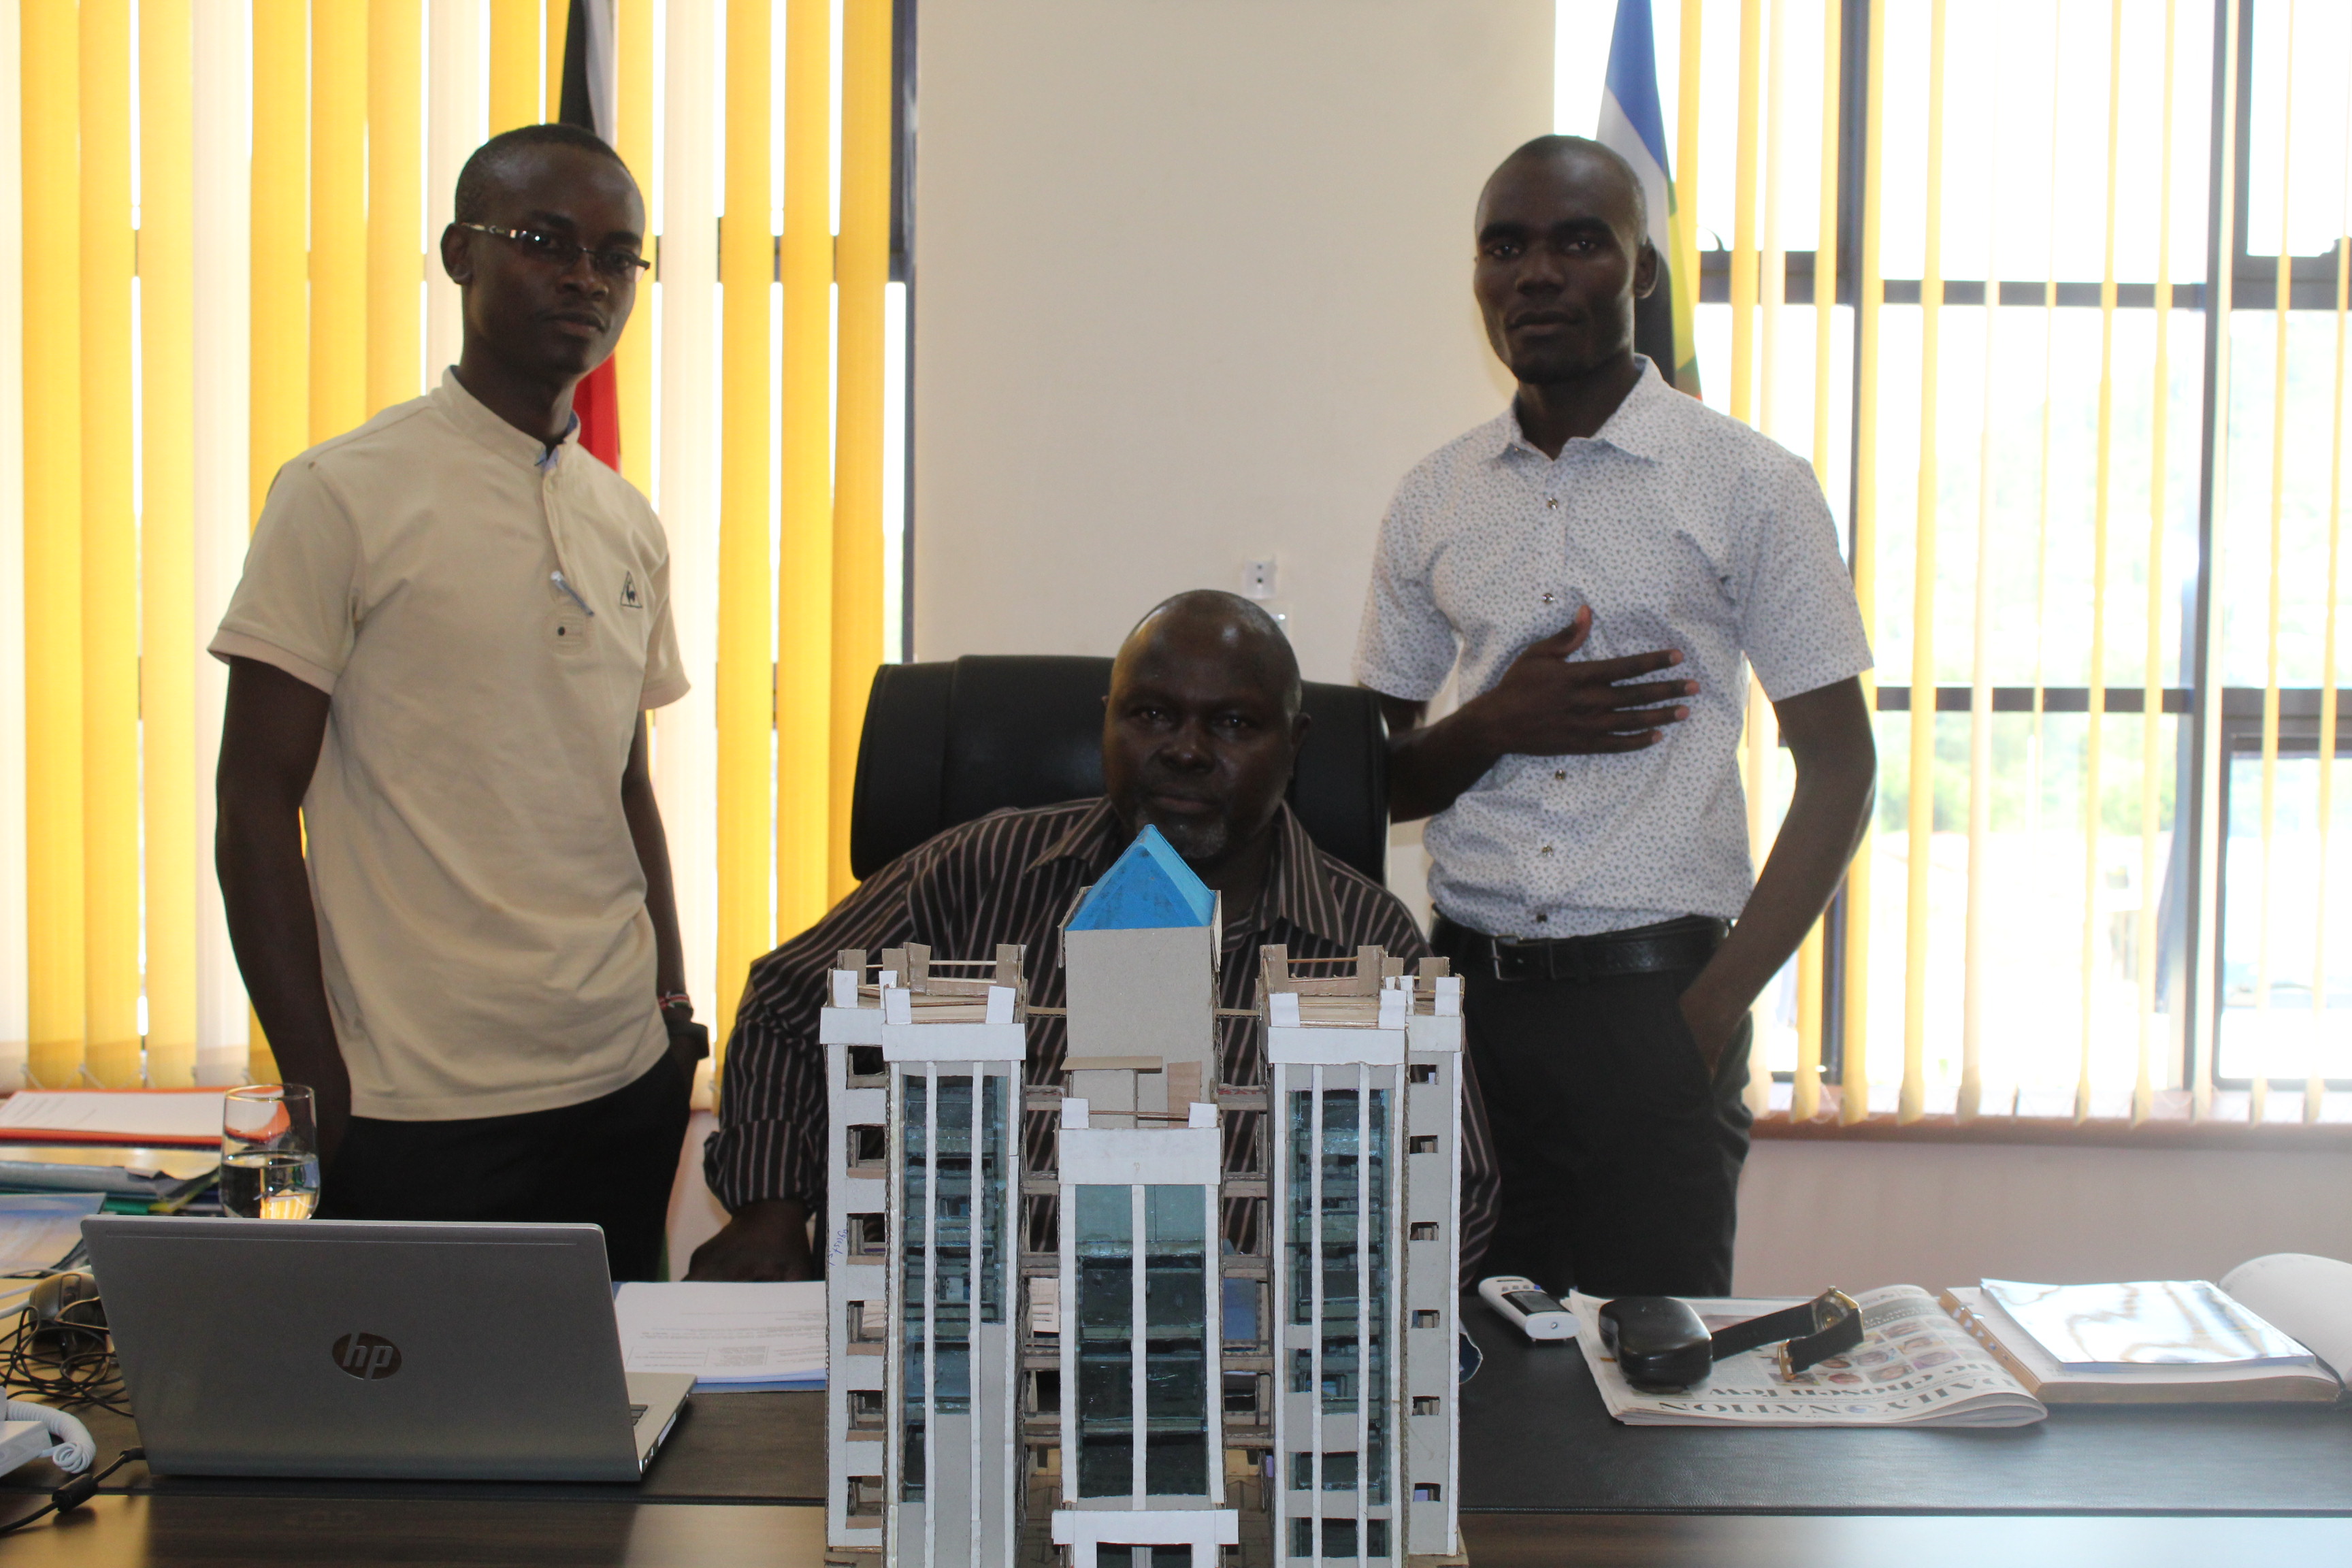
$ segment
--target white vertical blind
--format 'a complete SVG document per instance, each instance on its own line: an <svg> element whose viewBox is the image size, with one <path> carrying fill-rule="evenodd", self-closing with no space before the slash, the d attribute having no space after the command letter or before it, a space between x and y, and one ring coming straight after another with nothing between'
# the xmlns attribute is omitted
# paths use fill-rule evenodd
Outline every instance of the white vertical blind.
<svg viewBox="0 0 2352 1568"><path fill-rule="evenodd" d="M210 875L220 713L227 684L225 667L202 652L225 610L241 570L249 527L250 219L248 6L245 0L203 0L192 9L194 71L194 634L199 646L194 666L197 833L197 1082L238 1083L245 1079L250 1014L227 939L217 879ZM0 902L13 911L22 903L0 891Z"/></svg>
<svg viewBox="0 0 2352 1568"><path fill-rule="evenodd" d="M667 6L657 189L661 235L654 303L658 311L658 445L656 468L656 496L671 550L671 594L681 653L693 689L682 700L660 711L655 721L655 774L668 835L690 993L706 1018L719 1015L721 977L717 974L717 580L718 341L717 229L719 168L719 5ZM740 988L741 975L722 982Z"/></svg>
<svg viewBox="0 0 2352 1568"><path fill-rule="evenodd" d="M438 238L451 219L455 183L467 157L488 138L488 70L487 16L484 0L431 0L427 19L425 275L426 281L425 384L436 386L444 369L457 362L462 342L459 291L439 265Z"/></svg>

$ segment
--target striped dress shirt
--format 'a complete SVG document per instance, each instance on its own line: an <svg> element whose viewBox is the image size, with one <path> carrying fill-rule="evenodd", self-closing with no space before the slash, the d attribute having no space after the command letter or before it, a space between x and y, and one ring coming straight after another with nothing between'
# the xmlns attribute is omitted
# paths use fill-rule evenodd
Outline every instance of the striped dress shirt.
<svg viewBox="0 0 2352 1568"><path fill-rule="evenodd" d="M796 1196L820 1214L825 1202L828 1102L817 1021L837 952L926 943L940 958L992 957L1000 942L1024 945L1031 1004L1059 1008L1065 1003L1065 972L1054 960L1059 930L1080 890L1107 873L1129 837L1105 798L994 814L945 831L874 874L817 924L753 963L725 1058L719 1127L704 1150L708 1184L730 1211L758 1200ZM1412 960L1431 952L1410 915L1390 891L1316 847L1286 804L1279 808L1271 872L1253 909L1225 916L1219 975L1221 1008L1254 1008L1262 945L1285 945L1294 958L1349 958L1364 944ZM1468 1279L1493 1227L1498 1186L1486 1117L1465 1057L1462 1256ZM1220 1018L1220 1079L1228 1087L1261 1087L1266 1080L1262 1029L1256 1017ZM1025 1081L1035 1087L1058 1087L1066 1038L1063 1017L1033 1018ZM1225 1169L1239 1173L1266 1173L1260 1114L1230 1111L1223 1117ZM1034 1110L1024 1117L1026 1167L1034 1173L1055 1169L1056 1117ZM1243 1252L1259 1251L1259 1204L1231 1199L1224 1215L1225 1237ZM1052 1249L1052 1199L1024 1204L1027 1247Z"/></svg>

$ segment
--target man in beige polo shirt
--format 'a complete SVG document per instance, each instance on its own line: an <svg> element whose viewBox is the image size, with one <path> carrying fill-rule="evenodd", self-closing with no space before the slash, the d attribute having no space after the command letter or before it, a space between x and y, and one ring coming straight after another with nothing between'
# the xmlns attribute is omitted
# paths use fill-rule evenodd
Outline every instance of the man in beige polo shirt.
<svg viewBox="0 0 2352 1568"><path fill-rule="evenodd" d="M648 776L645 713L686 691L671 622L666 536L644 496L577 445L572 389L614 348L635 298L645 222L635 182L611 149L575 128L540 125L494 138L462 173L441 259L465 297L463 357L435 389L299 456L278 474L213 651L231 666L218 784L217 861L236 959L284 1078L317 1090L325 1166L322 1213L341 1217L593 1221L602 1226L614 1278L655 1279L700 1031L690 1024L663 828Z"/></svg>

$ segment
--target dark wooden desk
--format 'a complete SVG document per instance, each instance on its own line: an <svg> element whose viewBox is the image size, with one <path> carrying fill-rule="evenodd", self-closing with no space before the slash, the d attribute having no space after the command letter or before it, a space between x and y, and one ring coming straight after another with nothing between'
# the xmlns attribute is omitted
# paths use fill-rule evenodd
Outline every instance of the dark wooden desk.
<svg viewBox="0 0 2352 1568"><path fill-rule="evenodd" d="M2352 1410L2324 1407L2213 1407L2169 1411L2063 1410L2041 1426L2008 1431L1795 1431L1620 1427L1608 1421L1575 1350L1516 1344L1479 1308L1465 1314L1488 1359L1465 1395L1464 1531L1476 1568L2189 1568L2352 1563ZM164 1479L128 1466L82 1514L0 1540L6 1568L298 1564L580 1564L817 1568L823 1557L821 1394L701 1394L640 1487ZM44 1465L0 1480L0 1523L30 1510L56 1478ZM100 1415L89 1422L104 1454L135 1440L129 1423Z"/></svg>
<svg viewBox="0 0 2352 1568"><path fill-rule="evenodd" d="M326 1479L158 1477L136 1461L106 1481L105 1491L221 1499L493 1501L623 1504L698 1502L811 1506L822 1501L825 1482L824 1395L809 1392L697 1394L643 1482L635 1485L602 1483L406 1482ZM133 1423L102 1411L82 1412L104 1462L138 1441ZM0 1495L14 1491L48 1492L63 1479L44 1460L0 1479Z"/></svg>
<svg viewBox="0 0 2352 1568"><path fill-rule="evenodd" d="M1463 1507L1478 1512L1675 1513L2352 1515L2352 1405L2058 1406L2043 1423L2011 1429L1824 1429L1622 1426L1610 1420L1580 1351L1572 1344L1529 1346L1477 1302L1462 1314L1486 1359L1462 1395Z"/></svg>
<svg viewBox="0 0 2352 1568"><path fill-rule="evenodd" d="M822 1561L821 1515L813 1507L373 1499L342 1500L107 1494L60 1525L43 1524L0 1542L8 1568L276 1568L331 1563L342 1568L520 1568L574 1563L601 1568L817 1568ZM2352 1521L2337 1519L2195 1520L1591 1514L1574 1517L1486 1514L1465 1519L1466 1542L1475 1568L2287 1568L2352 1562Z"/></svg>

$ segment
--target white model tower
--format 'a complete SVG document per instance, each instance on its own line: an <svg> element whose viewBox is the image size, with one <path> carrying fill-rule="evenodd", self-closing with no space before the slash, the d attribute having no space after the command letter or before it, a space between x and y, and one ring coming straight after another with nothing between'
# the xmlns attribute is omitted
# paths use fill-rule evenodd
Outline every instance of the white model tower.
<svg viewBox="0 0 2352 1568"><path fill-rule="evenodd" d="M992 961L934 963L924 946L887 951L869 985L864 952L842 952L820 1025L830 1089L828 1232L828 1545L905 1568L1013 1568L1018 1523L1016 1269L1013 1222L1018 1186L1024 1036L1020 949L1002 947Z"/></svg>
<svg viewBox="0 0 2352 1568"><path fill-rule="evenodd" d="M1259 998L1270 1083L1221 1084L1217 1053L1219 902L1154 829L1148 829L1075 907L1062 931L1068 1044L1057 1083L1023 1088L1029 994L1021 949L950 963L921 948L841 953L821 1023L831 1107L825 1253L829 1307L827 1561L877 1568L1160 1568L1313 1562L1428 1565L1455 1560L1460 982L1432 959L1413 976L1375 947L1343 961L1299 961L1264 948ZM1225 1250L1227 1204L1267 1203L1257 1256ZM1024 1110L1052 1129L1056 1170L1023 1174ZM1024 1205L1053 1200L1050 1251L1023 1254ZM1223 1118L1252 1111L1264 1125L1226 1170Z"/></svg>
<svg viewBox="0 0 2352 1568"><path fill-rule="evenodd" d="M1274 1315L1277 1325L1276 1551L1286 1563L1428 1563L1457 1559L1456 1280L1459 1269L1461 984L1440 959L1424 960L1418 977L1373 947L1352 961L1303 964L1269 946L1260 959L1276 1156L1272 1179Z"/></svg>

